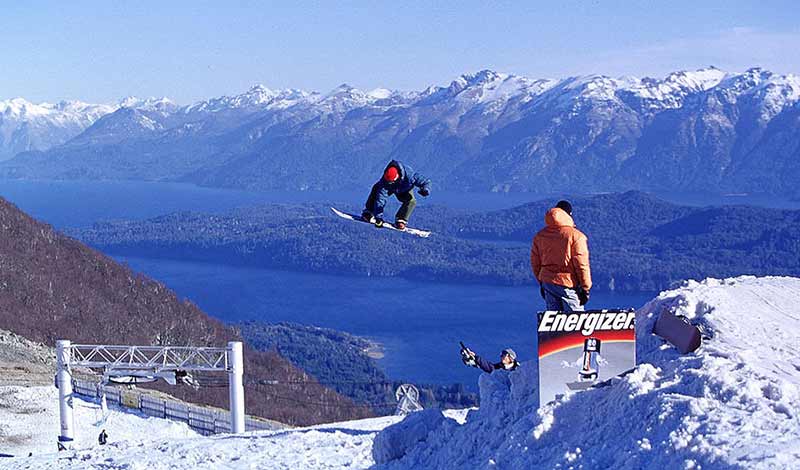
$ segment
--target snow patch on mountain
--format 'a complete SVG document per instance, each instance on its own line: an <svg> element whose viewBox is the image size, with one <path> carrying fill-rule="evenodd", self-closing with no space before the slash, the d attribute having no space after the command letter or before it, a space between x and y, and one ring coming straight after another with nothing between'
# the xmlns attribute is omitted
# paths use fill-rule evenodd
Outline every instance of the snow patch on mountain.
<svg viewBox="0 0 800 470"><path fill-rule="evenodd" d="M787 107L796 104L800 99L800 77L793 75L779 76L770 73L765 79L760 80L758 84L750 89L746 93L752 96L755 102L760 104L759 109L759 118L761 123L767 123Z"/></svg>
<svg viewBox="0 0 800 470"><path fill-rule="evenodd" d="M95 120L99 117L115 110L115 106L100 104L90 104L79 101L64 101L54 104L43 102L45 103L34 104L22 98L15 98L10 100L0 101L0 114L4 120L12 118L20 119L29 118L47 118L56 121L83 120Z"/></svg>
<svg viewBox="0 0 800 470"><path fill-rule="evenodd" d="M637 312L637 367L630 373L584 392L572 393L538 408L535 364L527 363L515 372L481 376L481 409L470 413L464 426L455 426L440 420L428 420L432 427L414 430L416 435L439 436L402 451L402 457L382 461L382 468L740 468L770 469L795 467L800 454L800 347L797 338L800 315L795 299L800 295L800 279L739 277L725 280L692 281L677 290L664 292ZM702 326L710 337L698 352L684 356L649 332L660 313L668 308ZM379 447L376 456L397 456L400 452ZM397 432L391 426L384 433Z"/></svg>
<svg viewBox="0 0 800 470"><path fill-rule="evenodd" d="M315 94L309 97L307 105L312 112L318 112L324 114L330 114L343 115L351 110L368 107L380 107L385 109L399 105L407 104L415 99L417 93L404 93L381 88L367 92L353 87L347 84L343 84L324 95Z"/></svg>
<svg viewBox="0 0 800 470"><path fill-rule="evenodd" d="M371 98L378 100L386 99L392 96L393 92L391 90L384 88L377 88L368 92L367 95Z"/></svg>
<svg viewBox="0 0 800 470"><path fill-rule="evenodd" d="M133 96L124 98L119 104L119 108L127 108L145 112L156 113L164 117L176 111L178 107L173 101L166 97L156 98L148 98L142 99Z"/></svg>
<svg viewBox="0 0 800 470"><path fill-rule="evenodd" d="M499 102L505 103L516 97L525 96L527 101L532 99L544 92L556 84L556 80L534 80L520 76L498 73L490 71L484 71L476 75L479 79L472 79L466 82L470 86L459 94L459 99L470 101L476 104Z"/></svg>
<svg viewBox="0 0 800 470"><path fill-rule="evenodd" d="M647 107L652 110L678 108L683 105L683 101L688 95L709 90L720 84L727 75L724 71L712 67L691 72L684 71L672 73L662 80L648 78L638 79L631 79L627 86L623 87L623 91L628 91L647 103Z"/></svg>
<svg viewBox="0 0 800 470"><path fill-rule="evenodd" d="M22 98L0 101L0 160L11 158L17 153L32 150L44 150L63 143L82 132L98 119L116 110L116 106L101 104L90 104L77 101L62 101L56 104L46 103L34 104Z"/></svg>
<svg viewBox="0 0 800 470"><path fill-rule="evenodd" d="M186 106L181 110L185 114L190 114L196 112L208 112L215 113L232 110L280 110L288 108L296 104L312 101L317 94L295 89L273 90L261 85L255 85L243 94L216 98Z"/></svg>

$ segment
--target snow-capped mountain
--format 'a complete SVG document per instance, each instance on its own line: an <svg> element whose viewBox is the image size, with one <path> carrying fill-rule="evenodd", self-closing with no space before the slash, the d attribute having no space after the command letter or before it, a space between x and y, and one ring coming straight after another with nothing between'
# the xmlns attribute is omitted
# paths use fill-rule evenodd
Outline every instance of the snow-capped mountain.
<svg viewBox="0 0 800 470"><path fill-rule="evenodd" d="M181 107L168 103L125 105L98 121L70 143L42 153L30 152L4 165L0 175L63 178L111 178L188 181L204 185L244 188L325 189L368 185L389 158L399 158L432 177L437 185L457 189L504 191L596 191L630 189L704 190L726 192L770 192L799 195L800 167L795 160L800 144L800 76L778 75L758 68L733 74L711 67L702 70L674 72L661 79L594 75L561 79L534 79L486 70L458 77L448 85L407 92L378 89L366 92L344 84L327 93L269 89L259 85L240 95L217 98Z"/></svg>
<svg viewBox="0 0 800 470"><path fill-rule="evenodd" d="M100 117L114 111L117 107L100 104L89 104L78 101L65 101L55 104L46 103L34 104L20 98L16 98L0 102L0 160L8 159L21 152L32 150L45 150L61 144L81 133Z"/></svg>
<svg viewBox="0 0 800 470"><path fill-rule="evenodd" d="M177 105L167 98L152 98L142 99L135 97L127 97L121 101L115 111L107 114L98 119L82 133L73 140L64 144L72 148L85 148L92 145L106 145L119 143L146 136L169 128L168 120L180 110Z"/></svg>
<svg viewBox="0 0 800 470"><path fill-rule="evenodd" d="M124 99L119 103L118 109L132 109L141 112L155 115L162 118L166 118L175 113L179 110L179 106L169 99L165 97L159 98L140 98L131 96Z"/></svg>
<svg viewBox="0 0 800 470"><path fill-rule="evenodd" d="M291 89L274 91L261 85L257 85L241 95L220 97L187 106L182 109L183 114L189 114L203 112L217 112L233 110L284 109L309 99L316 95L301 90Z"/></svg>

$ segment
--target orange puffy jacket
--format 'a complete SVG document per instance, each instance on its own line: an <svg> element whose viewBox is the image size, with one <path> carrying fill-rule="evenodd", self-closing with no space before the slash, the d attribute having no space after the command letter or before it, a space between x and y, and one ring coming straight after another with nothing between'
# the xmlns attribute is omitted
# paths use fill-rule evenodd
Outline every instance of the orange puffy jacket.
<svg viewBox="0 0 800 470"><path fill-rule="evenodd" d="M571 288L581 287L586 291L590 290L592 286L587 237L575 227L572 217L560 208L552 208L546 213L545 218L546 227L537 233L533 240L531 251L531 266L535 277L541 283L545 282Z"/></svg>

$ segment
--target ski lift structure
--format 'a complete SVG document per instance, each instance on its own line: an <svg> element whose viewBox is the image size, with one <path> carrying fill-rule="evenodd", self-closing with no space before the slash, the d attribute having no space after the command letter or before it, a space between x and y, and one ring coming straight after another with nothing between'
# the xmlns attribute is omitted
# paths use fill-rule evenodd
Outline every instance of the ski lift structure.
<svg viewBox="0 0 800 470"><path fill-rule="evenodd" d="M235 434L245 432L245 409L243 379L243 350L241 342L229 342L226 347L153 346L91 345L73 344L68 340L59 340L56 344L57 367L56 382L59 396L60 434L58 439L59 449L69 447L74 439L75 432L73 404L72 367L83 367L103 370L102 380L98 387L102 389L103 384L132 385L154 382L161 379L172 385L183 383L199 389L199 383L192 377L191 372L224 372L228 374L231 421L231 432ZM105 407L105 395L101 395L101 406Z"/></svg>
<svg viewBox="0 0 800 470"><path fill-rule="evenodd" d="M423 409L422 405L419 402L419 391L416 386L409 384L401 384L396 390L395 396L398 401L398 404L394 415L406 415Z"/></svg>

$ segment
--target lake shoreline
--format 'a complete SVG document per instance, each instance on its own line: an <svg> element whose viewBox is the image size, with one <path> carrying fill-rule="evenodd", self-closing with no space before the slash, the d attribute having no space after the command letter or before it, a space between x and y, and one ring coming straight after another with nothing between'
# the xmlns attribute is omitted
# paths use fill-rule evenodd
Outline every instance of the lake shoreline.
<svg viewBox="0 0 800 470"><path fill-rule="evenodd" d="M339 276L331 274L305 273L260 268L235 268L213 264L123 257L118 260L164 284L223 322L232 323L251 320L267 323L290 322L342 331L369 341L375 345L371 352L381 351L383 358L373 360L389 378L417 383L447 385L459 383L474 391L477 384L475 369L464 366L460 359L460 340L481 354L493 357L505 348L512 347L523 361L535 359L536 312L545 308L537 289L474 284L469 285L425 282L404 279ZM639 308L658 293L643 293L633 296L598 293L592 297L591 308ZM440 358L439 367L430 367L431 358ZM370 295L354 295L357 291ZM376 302L384 307L376 310Z"/></svg>

